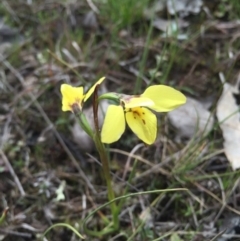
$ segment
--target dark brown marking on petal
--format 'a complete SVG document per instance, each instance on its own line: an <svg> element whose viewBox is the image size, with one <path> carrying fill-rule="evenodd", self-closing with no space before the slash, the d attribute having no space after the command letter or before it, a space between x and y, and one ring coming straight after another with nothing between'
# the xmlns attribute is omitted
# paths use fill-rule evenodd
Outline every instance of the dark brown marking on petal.
<svg viewBox="0 0 240 241"><path fill-rule="evenodd" d="M132 110L128 108L125 108L124 111L126 113L132 112Z"/></svg>
<svg viewBox="0 0 240 241"><path fill-rule="evenodd" d="M146 123L144 119L142 119L143 124L145 125Z"/></svg>
<svg viewBox="0 0 240 241"><path fill-rule="evenodd" d="M139 116L140 118L140 115L138 111L133 111L133 114L135 114Z"/></svg>

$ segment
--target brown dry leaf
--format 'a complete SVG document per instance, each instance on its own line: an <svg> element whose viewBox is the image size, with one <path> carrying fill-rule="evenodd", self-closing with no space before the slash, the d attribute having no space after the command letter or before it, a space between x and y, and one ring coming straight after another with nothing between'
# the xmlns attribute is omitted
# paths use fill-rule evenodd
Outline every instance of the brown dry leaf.
<svg viewBox="0 0 240 241"><path fill-rule="evenodd" d="M231 164L234 171L240 167L240 120L238 100L239 100L239 92L238 88L239 84L232 86L231 84L225 83L223 87L223 91L221 96L217 104L217 116L221 130L222 130L224 141L224 150L228 160Z"/></svg>

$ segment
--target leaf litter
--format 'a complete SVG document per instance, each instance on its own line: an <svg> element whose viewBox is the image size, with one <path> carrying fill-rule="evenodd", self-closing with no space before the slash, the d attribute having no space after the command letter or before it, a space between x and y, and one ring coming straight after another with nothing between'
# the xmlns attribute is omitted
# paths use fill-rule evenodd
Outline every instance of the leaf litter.
<svg viewBox="0 0 240 241"><path fill-rule="evenodd" d="M58 3L28 1L29 5L20 1L3 1L7 22L16 38L24 36L23 41L17 49L10 47L2 52L0 68L0 116L1 148L14 170L26 194L22 196L1 156L0 163L2 167L0 187L1 197L0 206L3 211L6 205L11 209L6 222L0 229L1 238L5 241L13 238L35 240L51 223L66 222L75 225L99 205L106 203L107 195L94 149L89 150L91 157L81 150L82 138L77 145L69 130L74 124L71 118L64 116L60 110L59 84L63 82L71 83L77 85L83 84L81 77L91 84L100 75L107 74L107 88L112 91L132 92L133 86L138 76L144 80L143 84L158 83L170 84L191 94L187 110L178 110L180 116L168 117L174 128L167 122L161 122L159 140L154 146L141 146L133 156L146 162L138 161L135 176L128 192L176 187L185 187L189 189L190 194L181 193L153 195L128 200L121 213L120 218L122 231L130 236L139 225L139 221L146 222L144 226L136 235L136 240L153 240L165 235L164 240L210 240L222 231L220 223L227 219L229 213L239 211L239 197L238 172L232 172L227 161L228 155L220 153L223 141L220 130L213 127L215 103L212 103L211 111L199 100L199 96L205 99L213 93L219 94L222 87L216 77L220 70L228 75L228 80L233 79L239 70L237 41L239 37L239 23L230 17L234 10L230 12L226 7L219 18L214 12L219 12L224 1L152 1L159 2L156 12L155 25L148 48L149 50L143 70L139 72L139 65L148 34L142 30L149 27L149 17L145 18L121 29L113 42L111 35L115 27L110 20L110 15L101 15L101 5L97 6L100 10L100 14L94 8L91 1L67 1L66 5ZM117 166L111 165L116 192L122 193L134 164L122 155L110 153L111 159ZM123 140L113 145L114 149L130 153L138 143L137 139L126 133ZM66 229L56 229L45 239L52 240L76 240L75 236ZM164 38L158 33L167 31L169 24L175 24L175 30L179 30L188 37L186 42L176 40L174 33ZM94 228L102 226L100 214L93 217L89 225ZM79 171L78 166L82 168L97 192L91 189ZM230 96L231 102L236 104L238 91L232 84L234 99ZM171 46L176 46L179 51L172 59ZM161 56L161 65L156 68L156 56ZM236 237L239 233L234 232L224 240ZM171 62L171 70L165 79L163 78ZM150 69L157 69L157 74L149 75ZM24 84L19 84L18 76L23 76ZM44 112L51 122L45 123ZM238 226L229 222L231 230ZM114 237L107 236L105 240L114 240ZM224 168L218 169L219 164L225 164ZM34 100L29 97L29 93L34 94ZM56 138L55 129L61 138ZM107 207L103 213L109 215ZM174 20L176 15L181 24ZM104 237L90 240L104 240ZM46 49L51 49L52 56ZM36 106L41 106L43 113ZM127 171L123 168L128 163ZM76 150L72 149L74 142ZM74 156L77 161L73 164ZM121 240L128 240L123 236ZM233 134L238 136L227 128Z"/></svg>
<svg viewBox="0 0 240 241"><path fill-rule="evenodd" d="M234 170L240 168L240 111L239 107L240 103L240 95L239 91L240 85L240 80L239 78L235 86L228 83L223 83L223 89L222 94L218 101L217 106L216 112L219 124L222 131L223 136L224 140L224 150L229 162Z"/></svg>

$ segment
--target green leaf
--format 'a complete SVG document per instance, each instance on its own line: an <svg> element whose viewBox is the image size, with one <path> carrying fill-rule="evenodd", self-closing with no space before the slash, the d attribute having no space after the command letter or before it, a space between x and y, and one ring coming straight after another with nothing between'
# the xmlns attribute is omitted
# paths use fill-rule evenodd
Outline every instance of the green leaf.
<svg viewBox="0 0 240 241"><path fill-rule="evenodd" d="M9 209L7 206L2 213L2 216L0 218L0 225L4 222Z"/></svg>
<svg viewBox="0 0 240 241"><path fill-rule="evenodd" d="M178 235L177 233L173 233L171 236L170 240L173 241L183 241Z"/></svg>

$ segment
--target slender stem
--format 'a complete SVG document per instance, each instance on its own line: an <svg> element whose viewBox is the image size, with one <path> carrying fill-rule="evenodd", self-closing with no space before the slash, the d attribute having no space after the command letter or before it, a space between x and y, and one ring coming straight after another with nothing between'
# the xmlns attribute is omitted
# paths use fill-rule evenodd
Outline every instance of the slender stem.
<svg viewBox="0 0 240 241"><path fill-rule="evenodd" d="M104 145L101 141L98 119L98 96L97 94L98 90L98 86L96 86L93 96L93 110L94 116L95 130L95 134L94 138L95 144L101 159L104 175L107 184L108 196L109 201L112 201L115 197L115 195L112 187L110 171L108 159L108 157L105 146ZM112 202L110 205L113 218L113 225L114 230L117 230L119 226L118 214L118 210L117 206L115 202Z"/></svg>
<svg viewBox="0 0 240 241"><path fill-rule="evenodd" d="M96 147L99 153L101 161L105 179L107 184L108 196L108 200L110 201L114 199L115 197L115 195L112 187L110 171L108 160L108 158L105 147L104 146L101 142L98 135L96 133L95 140ZM113 217L114 230L115 228L116 230L119 226L118 211L118 210L115 202L113 202L109 205L111 206L111 210Z"/></svg>

